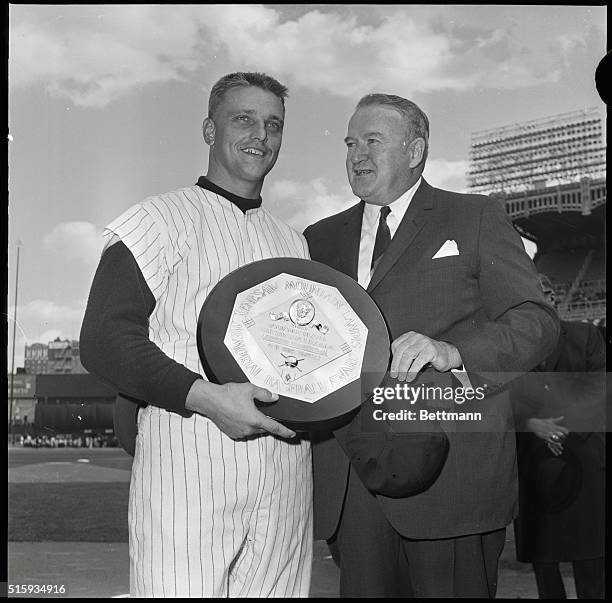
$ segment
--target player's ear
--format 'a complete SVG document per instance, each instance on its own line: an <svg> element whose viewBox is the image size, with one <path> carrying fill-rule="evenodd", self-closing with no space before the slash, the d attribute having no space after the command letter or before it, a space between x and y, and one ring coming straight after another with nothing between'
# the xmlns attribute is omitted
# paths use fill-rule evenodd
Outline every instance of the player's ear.
<svg viewBox="0 0 612 603"><path fill-rule="evenodd" d="M204 139L207 145L211 146L214 145L215 139L215 125L213 121L210 117L206 117L203 122L202 130Z"/></svg>

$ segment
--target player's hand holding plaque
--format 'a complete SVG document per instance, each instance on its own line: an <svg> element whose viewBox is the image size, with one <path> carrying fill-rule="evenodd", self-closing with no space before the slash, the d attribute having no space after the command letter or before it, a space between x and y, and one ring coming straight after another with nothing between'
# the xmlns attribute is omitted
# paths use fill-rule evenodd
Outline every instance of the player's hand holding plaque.
<svg viewBox="0 0 612 603"><path fill-rule="evenodd" d="M207 297L200 314L198 326L198 350L209 379L218 383L250 381L279 395L279 400L262 408L263 412L294 429L318 429L334 427L351 417L353 413L381 382L388 367L390 345L387 328L379 309L364 289L348 276L318 262L293 258L275 258L251 263L236 270L221 280Z"/></svg>

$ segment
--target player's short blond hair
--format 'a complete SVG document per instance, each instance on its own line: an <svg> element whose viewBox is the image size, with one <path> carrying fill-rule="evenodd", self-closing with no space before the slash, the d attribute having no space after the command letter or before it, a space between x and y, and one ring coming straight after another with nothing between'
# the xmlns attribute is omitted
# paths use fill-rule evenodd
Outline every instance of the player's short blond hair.
<svg viewBox="0 0 612 603"><path fill-rule="evenodd" d="M285 106L285 100L288 96L288 88L269 75L259 72L234 72L226 75L219 79L213 86L210 93L208 107L208 117L213 118L216 110L223 100L226 93L232 88L253 86L270 92L279 98L284 108Z"/></svg>

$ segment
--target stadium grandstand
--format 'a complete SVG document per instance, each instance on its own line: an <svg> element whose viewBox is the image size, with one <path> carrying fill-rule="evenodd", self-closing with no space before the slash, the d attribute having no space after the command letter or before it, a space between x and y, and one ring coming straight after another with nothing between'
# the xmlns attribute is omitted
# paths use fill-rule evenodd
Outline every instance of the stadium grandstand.
<svg viewBox="0 0 612 603"><path fill-rule="evenodd" d="M590 321L605 329L606 312L605 225L606 197L604 123L596 109L589 109L479 132L472 134L468 180L470 191L489 195L504 205L518 232L537 246L534 262L539 271L548 275L555 288L558 312L563 320Z"/></svg>

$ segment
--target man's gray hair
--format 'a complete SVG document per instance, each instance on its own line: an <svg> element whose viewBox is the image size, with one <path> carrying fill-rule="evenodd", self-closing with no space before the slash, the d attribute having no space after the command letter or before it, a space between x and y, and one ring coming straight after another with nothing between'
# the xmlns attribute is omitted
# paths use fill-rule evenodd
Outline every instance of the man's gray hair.
<svg viewBox="0 0 612 603"><path fill-rule="evenodd" d="M425 139L425 148L421 164L424 164L427 158L429 145L429 120L425 113L413 102L402 97L396 95L380 93L372 93L361 98L357 104L356 109L373 105L382 105L391 107L400 113L405 119L407 126L409 140L411 141L418 137Z"/></svg>
<svg viewBox="0 0 612 603"><path fill-rule="evenodd" d="M221 77L213 86L210 93L208 107L208 116L212 118L227 91L234 88L253 86L271 92L280 99L284 109L285 105L284 99L288 96L288 88L272 77L264 73L256 72L235 72Z"/></svg>

